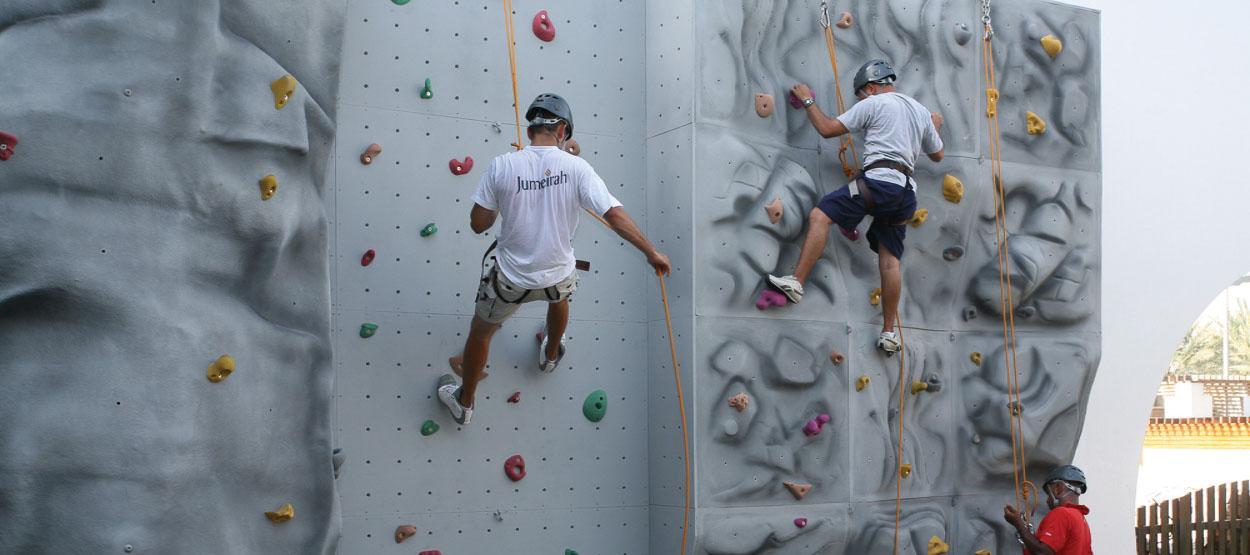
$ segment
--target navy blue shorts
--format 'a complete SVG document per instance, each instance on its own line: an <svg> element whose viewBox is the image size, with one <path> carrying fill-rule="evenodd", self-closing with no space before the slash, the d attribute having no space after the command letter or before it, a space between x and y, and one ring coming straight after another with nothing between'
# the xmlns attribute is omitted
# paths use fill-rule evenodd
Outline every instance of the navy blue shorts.
<svg viewBox="0 0 1250 555"><path fill-rule="evenodd" d="M824 196L817 205L834 223L848 230L855 229L866 215L873 217L867 236L870 248L877 253L880 245L884 245L887 250L901 259L903 254L907 222L913 217L917 204L914 191L890 182L861 177L860 186L868 185L875 207L869 211L862 195L851 197L848 185Z"/></svg>

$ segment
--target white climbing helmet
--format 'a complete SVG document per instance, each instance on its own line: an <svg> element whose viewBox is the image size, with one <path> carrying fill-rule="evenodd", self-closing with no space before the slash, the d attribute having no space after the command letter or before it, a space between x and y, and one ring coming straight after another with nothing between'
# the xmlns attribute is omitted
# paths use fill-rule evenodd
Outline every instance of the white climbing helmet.
<svg viewBox="0 0 1250 555"><path fill-rule="evenodd" d="M567 132L565 139L571 138L573 134L573 122L571 110L568 104L561 96L551 93L544 93L537 96L526 111L525 118L533 125L550 125L555 124L562 120L567 124ZM540 109L556 116L557 120L539 117L537 113Z"/></svg>
<svg viewBox="0 0 1250 555"><path fill-rule="evenodd" d="M859 68L854 77L853 82L853 92L857 93L865 86L869 83L874 83L883 81L888 79L891 83L897 79L895 72L890 63L882 59L875 59L867 62Z"/></svg>

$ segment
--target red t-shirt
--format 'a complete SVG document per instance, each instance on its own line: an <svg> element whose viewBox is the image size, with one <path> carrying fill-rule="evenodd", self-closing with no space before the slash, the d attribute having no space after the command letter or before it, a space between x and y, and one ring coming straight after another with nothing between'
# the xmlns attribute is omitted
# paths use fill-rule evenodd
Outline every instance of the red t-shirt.
<svg viewBox="0 0 1250 555"><path fill-rule="evenodd" d="M1064 504L1051 510L1042 521L1037 531L1038 539L1052 549L1056 555L1092 555L1091 532L1084 516L1090 512L1087 506L1068 503ZM1025 549L1026 554L1031 554Z"/></svg>

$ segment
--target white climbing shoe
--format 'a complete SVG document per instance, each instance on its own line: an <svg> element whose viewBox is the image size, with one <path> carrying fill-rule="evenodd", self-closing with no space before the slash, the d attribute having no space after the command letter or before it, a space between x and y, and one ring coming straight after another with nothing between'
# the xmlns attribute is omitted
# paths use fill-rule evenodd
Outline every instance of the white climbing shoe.
<svg viewBox="0 0 1250 555"><path fill-rule="evenodd" d="M768 279L771 285L777 289L787 297L789 301L796 304L800 302L803 296L804 292L802 284L792 275L780 277L769 275Z"/></svg>
<svg viewBox="0 0 1250 555"><path fill-rule="evenodd" d="M465 407L460 404L459 399L460 387L454 375L450 374L444 374L438 379L437 392L439 400L446 406L453 420L459 424L464 425L470 422L473 410L472 407Z"/></svg>
<svg viewBox="0 0 1250 555"><path fill-rule="evenodd" d="M543 340L540 345L539 358L539 369L545 373L550 373L554 371L566 353L565 340L563 336L561 337L558 355L555 360L548 360L546 354L548 342L547 343L548 335L544 334Z"/></svg>
<svg viewBox="0 0 1250 555"><path fill-rule="evenodd" d="M895 332L891 331L886 331L881 333L877 342L877 348L881 349L887 356L891 356L901 350L901 344Z"/></svg>

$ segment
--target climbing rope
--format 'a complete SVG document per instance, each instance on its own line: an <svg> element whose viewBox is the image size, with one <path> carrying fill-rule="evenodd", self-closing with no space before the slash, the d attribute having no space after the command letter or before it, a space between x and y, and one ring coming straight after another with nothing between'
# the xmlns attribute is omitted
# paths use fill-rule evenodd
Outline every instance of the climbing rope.
<svg viewBox="0 0 1250 555"><path fill-rule="evenodd" d="M840 75L837 62L836 45L833 35L828 12L828 2L822 2L820 20L831 64L835 82L835 89L838 114L844 113L846 109L840 81ZM848 133L840 137L840 147L838 153L844 174L849 178L854 177L857 171L858 158L855 150L852 136ZM847 154L848 149L850 153L849 162Z"/></svg>
<svg viewBox="0 0 1250 555"><path fill-rule="evenodd" d="M684 474L683 489L684 494L682 536L680 551L681 555L685 555L689 525L689 515L691 500L690 478L691 468L688 435L686 429L686 416L684 408L684 397L675 341L672 330L671 318L666 286L663 275L656 272L660 282L661 299L663 305L677 393L683 449ZM511 0L504 0L508 52L510 64L517 134L517 141L513 146L518 150L523 149L516 57L515 31L513 23L513 13ZM612 227L603 217L588 209L584 210L611 231Z"/></svg>
<svg viewBox="0 0 1250 555"><path fill-rule="evenodd" d="M1035 513L1037 503L1036 486L1028 480L1026 448L1023 431L1023 407L1021 403L1014 315L1014 304L1009 253L1009 232L1006 219L1005 183L1003 177L1003 158L997 106L999 97L994 61L991 0L981 0L982 21L984 26L983 59L990 154L994 194L997 253L1000 293L999 297L1002 320L1004 364L1007 375L1008 405L1012 450L1015 506L1030 517Z"/></svg>
<svg viewBox="0 0 1250 555"><path fill-rule="evenodd" d="M906 399L905 358L905 338L903 334L903 324L901 318L896 310L895 315L900 339L899 362L899 378L898 382L899 396L898 431L896 466L896 504L893 554L898 555L901 516L901 485L903 477L903 461L904 423Z"/></svg>

